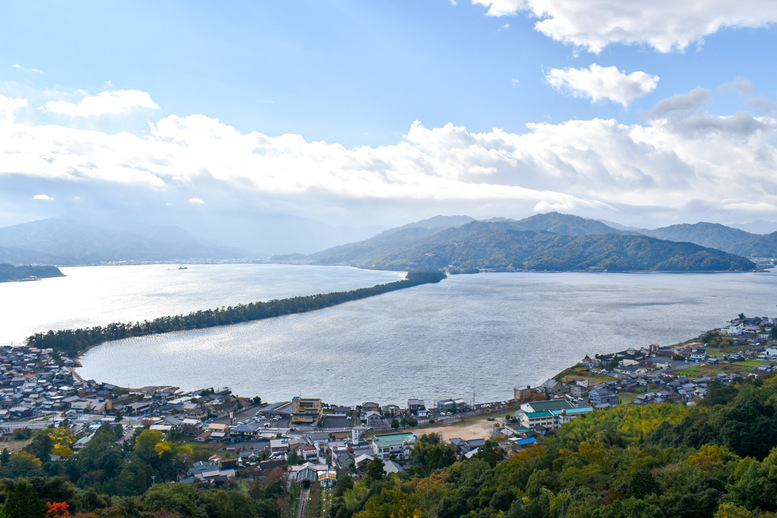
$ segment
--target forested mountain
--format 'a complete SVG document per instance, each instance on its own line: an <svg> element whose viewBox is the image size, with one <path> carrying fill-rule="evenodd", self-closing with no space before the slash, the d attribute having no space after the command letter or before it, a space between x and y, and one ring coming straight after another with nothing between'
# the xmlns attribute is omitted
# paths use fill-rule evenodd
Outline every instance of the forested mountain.
<svg viewBox="0 0 777 518"><path fill-rule="evenodd" d="M770 234L757 236L749 240L739 244L731 248L742 250L742 253L754 257L777 257L777 232L775 232Z"/></svg>
<svg viewBox="0 0 777 518"><path fill-rule="evenodd" d="M661 239L682 242L689 242L721 250L738 255L756 257L777 257L777 232L765 235L754 234L719 224L701 222L694 224L681 224L650 230L639 230L642 234Z"/></svg>
<svg viewBox="0 0 777 518"><path fill-rule="evenodd" d="M568 236L545 232L517 231L504 224L481 224L479 229L466 236L449 235L449 230L434 236L433 242L375 258L365 266L382 269L443 268L449 265L458 268L469 269L570 271L601 268L611 271L735 271L753 269L754 265L746 259L689 243L677 243L641 236L609 234L578 236Z"/></svg>
<svg viewBox="0 0 777 518"><path fill-rule="evenodd" d="M369 268L399 270L419 268L442 268L490 270L538 270L561 271L600 269L612 271L737 271L754 269L754 264L743 258L690 243L677 243L624 232L598 222L576 217L552 213L535 216L525 220L473 221L464 225L439 229L407 228L381 234L367 241L338 247L304 257L305 262L320 264L347 264Z"/></svg>
<svg viewBox="0 0 777 518"><path fill-rule="evenodd" d="M737 244L747 241L757 236L741 230L714 223L701 222L694 224L683 224L673 225L652 230L641 230L640 233L655 238L680 242L689 242L712 248L728 251Z"/></svg>
<svg viewBox="0 0 777 518"><path fill-rule="evenodd" d="M71 220L48 219L0 228L0 252L14 248L14 254L7 254L10 262L47 262L60 265L91 264L124 261L138 262L204 259L226 259L240 256L240 251L204 244L184 231L174 227L139 226L134 230L107 227ZM19 261L22 257L33 258L27 261Z"/></svg>
<svg viewBox="0 0 777 518"><path fill-rule="evenodd" d="M365 241L335 247L307 256L297 255L292 257L299 262L318 264L341 264L364 265L376 262L377 258L393 254L397 250L414 248L432 243L440 244L452 239L461 239L480 231L483 225L492 225L515 230L546 231L564 235L575 236L623 232L597 221L553 212L536 215L520 221L498 218L483 222L464 216L445 217L439 216L385 231ZM288 260L290 256L274 258L280 260Z"/></svg>

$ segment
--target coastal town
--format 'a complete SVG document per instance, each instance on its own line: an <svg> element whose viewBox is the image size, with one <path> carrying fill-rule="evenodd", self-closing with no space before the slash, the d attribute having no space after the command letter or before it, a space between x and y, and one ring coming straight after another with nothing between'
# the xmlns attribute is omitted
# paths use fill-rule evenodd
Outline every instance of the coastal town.
<svg viewBox="0 0 777 518"><path fill-rule="evenodd" d="M508 454L532 447L540 436L582 415L615 406L674 402L691 405L705 396L713 384L727 385L738 378L771 374L777 362L777 322L772 318L740 315L725 326L674 346L650 345L610 354L585 357L576 365L535 387L515 387L512 400L489 403L476 403L454 398L429 403L411 398L403 405L365 402L355 407L330 405L317 398L294 397L291 401L268 403L258 398L235 397L229 389L205 389L186 393L167 386L130 389L78 378L75 362L49 350L25 346L0 347L0 426L6 443L29 436L32 430L65 426L75 440L69 447L76 456L102 426L122 425L121 442L132 440L143 430L154 430L212 446L210 458L198 461L178 477L181 482L220 485L238 476L256 477L271 470L283 468L286 483L331 485L339 472L359 478L375 458L381 459L385 473L405 471L413 447L422 435L435 432L453 445L458 456L467 457L477 454L489 442Z"/></svg>

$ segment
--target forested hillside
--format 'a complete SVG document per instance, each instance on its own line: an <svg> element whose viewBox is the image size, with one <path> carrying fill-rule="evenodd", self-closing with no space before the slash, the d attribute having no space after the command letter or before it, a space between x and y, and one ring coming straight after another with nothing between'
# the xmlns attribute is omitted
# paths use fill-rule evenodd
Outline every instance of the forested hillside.
<svg viewBox="0 0 777 518"><path fill-rule="evenodd" d="M0 263L0 282L4 282L47 278L52 277L61 277L65 275L57 268L53 266L15 266L5 263Z"/></svg>
<svg viewBox="0 0 777 518"><path fill-rule="evenodd" d="M492 444L473 459L455 463L443 469L426 470L427 476L415 478L389 477L367 478L351 487L339 487L331 516L339 518L354 516L361 518L400 516L453 518L459 516L521 518L554 517L655 517L678 518L777 516L777 505L777 401L777 377L763 381L749 381L733 388L717 384L695 408L671 404L617 407L578 418L541 441L539 445L500 462L501 451Z"/></svg>
<svg viewBox="0 0 777 518"><path fill-rule="evenodd" d="M443 231L422 244L402 247L372 258L362 265L372 268L397 270L413 268L443 268L450 265L457 268L475 268L483 270L527 270L570 271L593 269L605 269L611 271L738 271L754 269L755 265L747 259L690 243L679 243L660 240L640 235L608 234L572 236L545 232L515 230L510 223L490 223L474 222L459 228Z"/></svg>
<svg viewBox="0 0 777 518"><path fill-rule="evenodd" d="M453 446L434 435L423 435L410 454L408 472L386 475L382 461L375 459L354 482L353 473L341 471L325 505L316 507L332 518L455 517L535 518L540 517L612 518L621 517L702 518L777 517L777 377L748 380L732 386L712 383L708 395L694 406L675 404L621 406L581 416L540 440L539 444L511 456L500 444L500 437L488 442L470 459L458 460ZM247 468L219 490L204 484L187 485L172 482L196 461L206 458L214 451L206 445L185 441L181 433L139 429L124 443L120 424L105 424L79 452L73 453L74 435L66 428L51 428L32 432L32 440L22 452L0 454L0 517L29 518L66 515L61 512L65 503L76 516L101 517L287 517L296 498L295 485L289 491L282 486L282 470L258 474ZM48 512L56 504L59 514Z"/></svg>
<svg viewBox="0 0 777 518"><path fill-rule="evenodd" d="M612 271L734 271L753 270L755 265L743 257L693 243L664 240L616 229L597 221L556 213L533 216L520 221L508 220L473 221L465 223L457 219L448 226L422 227L410 225L382 233L369 240L333 248L307 256L297 256L275 259L282 261L315 264L343 264L376 269L403 270L416 268L431 269L448 268L465 271L489 270L504 271L522 270L555 271L605 270Z"/></svg>

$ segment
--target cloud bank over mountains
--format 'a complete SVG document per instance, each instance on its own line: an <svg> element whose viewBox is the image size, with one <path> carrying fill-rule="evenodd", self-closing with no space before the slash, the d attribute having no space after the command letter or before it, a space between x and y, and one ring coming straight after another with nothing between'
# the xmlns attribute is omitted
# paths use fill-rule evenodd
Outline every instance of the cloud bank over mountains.
<svg viewBox="0 0 777 518"><path fill-rule="evenodd" d="M529 211L556 210L609 217L628 215L670 220L715 218L734 211L744 220L777 217L777 155L773 144L777 129L776 119L741 111L731 116L713 115L704 109L711 92L698 89L657 102L643 124L626 125L611 119L571 120L560 123L532 123L523 134L494 130L480 134L452 124L430 129L417 120L396 144L348 149L340 144L306 140L299 134L272 136L257 132L243 133L217 119L201 115L171 115L149 122L148 133L108 132L70 127L66 122L29 123L16 116L29 100L0 96L0 187L20 177L43 179L59 192L32 192L29 196L52 203L82 203L85 194L72 195L73 188L84 192L109 186L133 188L133 200L114 199L113 203L151 204L209 206L226 210L244 205L246 211L263 199L266 208L319 217L341 216L341 223L358 216L357 202L368 202L379 215L381 204L392 210L406 203L410 212L423 205L455 205L473 213L504 210L510 214ZM98 118L156 106L147 92L106 91L66 107L58 104L61 113ZM33 110L52 111L49 103Z"/></svg>
<svg viewBox="0 0 777 518"><path fill-rule="evenodd" d="M419 9L367 11L377 23L390 14L393 18L370 49L403 64L411 49L420 55L412 70L428 72L394 79L377 60L358 76L350 76L352 43L316 55L317 48L303 47L315 57L343 65L330 76L330 66L300 78L287 72L314 68L296 54L281 54L289 46L280 31L261 54L274 60L255 62L275 67L276 74L228 76L246 81L217 85L237 94L248 91L257 117L242 125L222 114L234 105L214 103L202 108L170 110L174 95L196 85L196 76L169 74L171 88L114 87L100 72L67 88L49 79L49 69L17 58L7 66L20 80L0 82L0 225L73 213L127 213L182 220L228 213L293 215L341 225L394 225L439 214L466 214L480 218L499 216L522 218L534 212L554 210L638 226L657 226L704 220L727 223L777 219L777 105L767 89L774 86L753 67L743 69L754 77L722 76L718 62L693 59L705 53L704 40L719 32L770 27L777 19L777 5L769 0L706 0L637 2L538 0L472 0ZM452 76L464 85L477 71L448 76L452 53L436 54L435 40L414 48L412 39L398 52L391 44L413 37L417 31L397 33L442 8L448 22L482 31L466 44L491 51L507 41L515 45L514 70L485 53L477 55L483 74L510 83L509 94L489 107L540 105L542 109L518 120L508 129L483 124L474 101L496 92L473 80L466 96L453 95L432 121L416 114L431 97L445 97ZM242 21L232 17L211 40L230 52L189 56L195 64L218 64L224 77L238 68L220 64L235 55L247 60L257 54L244 33L233 42L230 32ZM336 138L316 139L295 128L272 132L273 123L294 112L287 107L310 97L318 105L302 114L316 126L337 126ZM369 145L345 145L343 135L353 131L354 121L367 122L390 136ZM395 98L413 109L410 117L388 124L383 112L362 113L362 107ZM347 104L347 110L318 111L350 79L352 90L371 102ZM171 59L160 46L157 68L179 66L179 42ZM439 72L440 84L427 91L411 79ZM325 3L316 5L332 24L341 23L340 11ZM693 66L709 74L688 85L685 66ZM199 101L230 97L224 92L200 94ZM288 12L259 6L257 13L279 16ZM328 85L322 97L306 87L312 84ZM487 24L488 17L524 17ZM375 9L355 2L342 10ZM354 117L338 127L340 113ZM149 3L131 13L144 15Z"/></svg>

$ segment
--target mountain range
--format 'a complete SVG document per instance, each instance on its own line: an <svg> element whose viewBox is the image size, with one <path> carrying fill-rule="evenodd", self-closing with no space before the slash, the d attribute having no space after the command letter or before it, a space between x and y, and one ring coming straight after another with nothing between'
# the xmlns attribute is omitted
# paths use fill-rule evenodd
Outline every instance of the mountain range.
<svg viewBox="0 0 777 518"><path fill-rule="evenodd" d="M498 218L480 221L467 216L440 216L386 230L366 240L332 247L316 253L273 256L275 262L310 264L342 264L373 268L402 269L451 266L463 270L571 270L604 269L616 271L641 270L748 270L754 266L740 256L777 257L777 233L760 235L714 223L679 224L652 230L618 228L599 221L555 212L535 215L521 220ZM62 219L49 219L0 228L0 262L15 264L53 264L61 266L123 262L198 262L210 260L245 260L257 257L243 249L221 246L173 226L158 226L128 222L108 224ZM257 248L247 235L245 250Z"/></svg>
<svg viewBox="0 0 777 518"><path fill-rule="evenodd" d="M312 264L345 264L369 268L396 270L432 268L449 268L453 271L469 271L492 270L502 271L525 270L567 271L588 270L629 271L737 271L754 269L756 265L743 257L693 243L669 241L611 227L601 222L557 213L535 215L520 221L500 219L485 221L465 220L460 217L448 220L448 227L442 224L445 220L436 217L433 225L425 225L421 222L384 232L366 241L335 247L308 256L280 257L275 259Z"/></svg>
<svg viewBox="0 0 777 518"><path fill-rule="evenodd" d="M244 251L208 244L177 227L158 227L146 225L138 225L131 229L120 226L106 227L73 220L49 219L0 228L0 262L15 264L53 264L61 266L126 262L196 261L230 259L243 256Z"/></svg>

